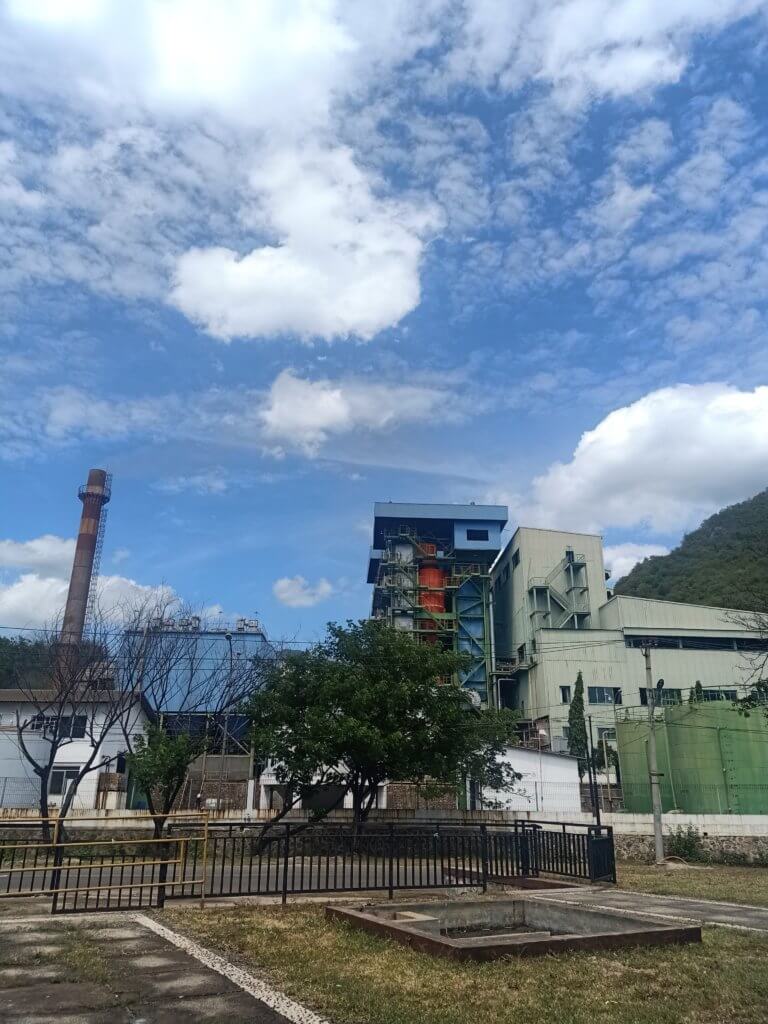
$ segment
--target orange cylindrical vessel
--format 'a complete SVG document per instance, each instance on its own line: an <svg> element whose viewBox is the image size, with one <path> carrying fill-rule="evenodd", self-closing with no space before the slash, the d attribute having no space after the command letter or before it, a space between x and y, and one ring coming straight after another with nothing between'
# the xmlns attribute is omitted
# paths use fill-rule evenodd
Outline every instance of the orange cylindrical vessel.
<svg viewBox="0 0 768 1024"><path fill-rule="evenodd" d="M419 586L421 590L421 596L420 603L425 610L436 612L445 612L444 571L436 566L424 565L419 568Z"/></svg>

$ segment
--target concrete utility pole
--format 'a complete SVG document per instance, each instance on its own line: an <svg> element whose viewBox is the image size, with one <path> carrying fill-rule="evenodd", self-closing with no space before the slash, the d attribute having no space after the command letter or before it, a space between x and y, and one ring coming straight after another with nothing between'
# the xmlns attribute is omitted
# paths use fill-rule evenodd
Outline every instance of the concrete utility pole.
<svg viewBox="0 0 768 1024"><path fill-rule="evenodd" d="M589 759L588 763L593 812L597 825L601 828L600 800L595 763L595 755L592 724L592 715L588 716L588 749Z"/></svg>
<svg viewBox="0 0 768 1024"><path fill-rule="evenodd" d="M645 661L646 687L649 721L648 759L653 815L655 861L656 865L662 865L665 860L663 841L662 816L662 805L660 789L660 774L658 770L655 725L655 704L656 690L653 684L651 661L651 650L650 645L646 645L642 650Z"/></svg>

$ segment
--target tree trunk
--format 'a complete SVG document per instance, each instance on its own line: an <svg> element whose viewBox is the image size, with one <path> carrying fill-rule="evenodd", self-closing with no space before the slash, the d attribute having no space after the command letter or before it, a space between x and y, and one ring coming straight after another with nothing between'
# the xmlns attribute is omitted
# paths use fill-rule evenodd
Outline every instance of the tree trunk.
<svg viewBox="0 0 768 1024"><path fill-rule="evenodd" d="M52 831L50 826L49 815L48 790L48 779L49 773L46 771L40 774L39 808L41 820L42 839L45 844L50 844L52 841Z"/></svg>

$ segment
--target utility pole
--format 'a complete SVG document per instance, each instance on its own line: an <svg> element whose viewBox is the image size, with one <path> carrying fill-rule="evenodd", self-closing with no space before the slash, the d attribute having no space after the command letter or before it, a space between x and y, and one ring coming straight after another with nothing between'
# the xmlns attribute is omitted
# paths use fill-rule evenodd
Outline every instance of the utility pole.
<svg viewBox="0 0 768 1024"><path fill-rule="evenodd" d="M663 841L662 816L662 806L660 788L660 775L658 771L656 741L655 721L656 690L653 684L650 641L641 649L645 660L646 689L649 720L648 761L652 803L654 834L655 863L661 866L665 860Z"/></svg>
<svg viewBox="0 0 768 1024"><path fill-rule="evenodd" d="M613 801L611 788L610 771L610 767L607 742L607 736L605 731L598 743L602 742L603 753L603 757L605 768L607 785L609 809L611 811L613 810L612 805Z"/></svg>
<svg viewBox="0 0 768 1024"><path fill-rule="evenodd" d="M592 795L593 811L597 826L601 827L600 803L595 764L595 754L593 738L592 717L590 714L588 718L589 760L589 773Z"/></svg>

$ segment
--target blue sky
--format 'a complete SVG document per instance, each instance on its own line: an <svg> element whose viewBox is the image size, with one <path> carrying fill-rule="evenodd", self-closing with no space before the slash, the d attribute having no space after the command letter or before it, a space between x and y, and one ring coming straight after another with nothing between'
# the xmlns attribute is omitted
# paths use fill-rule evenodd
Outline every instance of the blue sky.
<svg viewBox="0 0 768 1024"><path fill-rule="evenodd" d="M370 602L364 574L373 500L500 501L510 505L511 522L602 532L618 575L644 554L665 551L712 510L762 490L768 482L768 353L765 342L768 261L767 4L753 0L427 0L204 3L200 0L8 0L0 5L0 474L0 626L34 626L54 616L63 599L79 509L74 493L91 465L111 468L115 480L102 568L106 605L163 585L193 604L261 618L274 636L313 637L327 620L366 614Z"/></svg>

